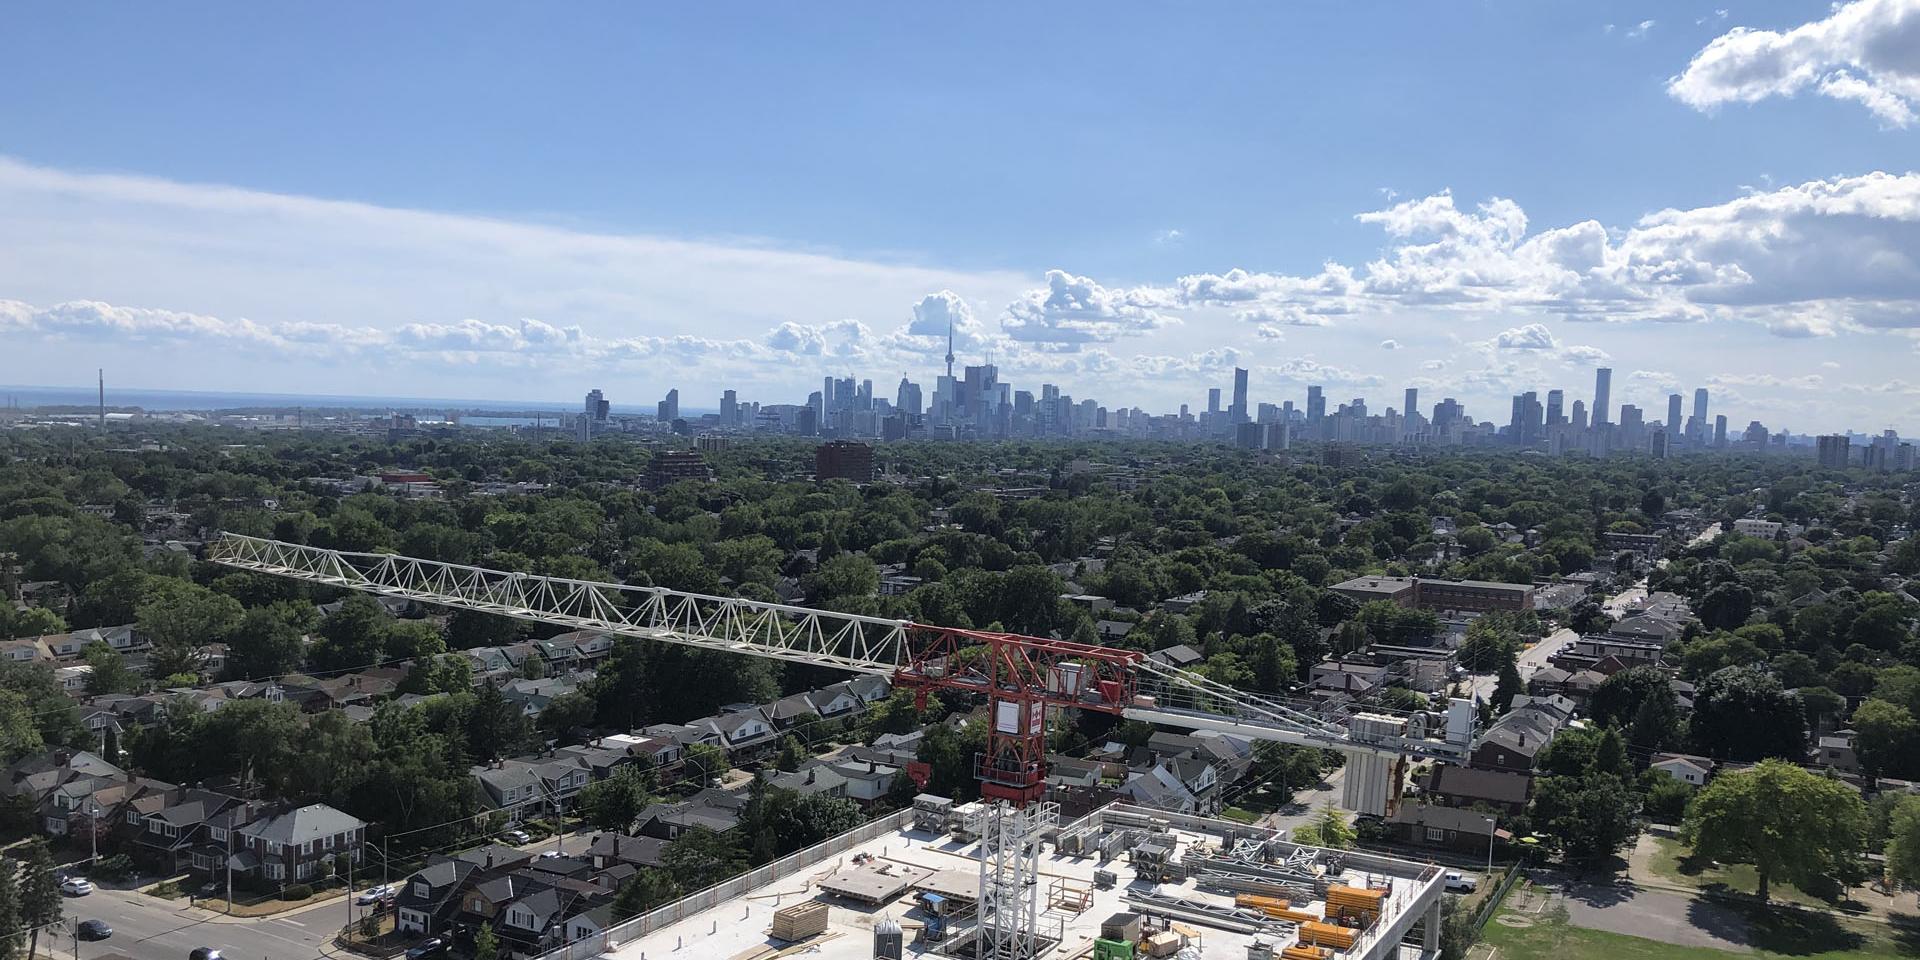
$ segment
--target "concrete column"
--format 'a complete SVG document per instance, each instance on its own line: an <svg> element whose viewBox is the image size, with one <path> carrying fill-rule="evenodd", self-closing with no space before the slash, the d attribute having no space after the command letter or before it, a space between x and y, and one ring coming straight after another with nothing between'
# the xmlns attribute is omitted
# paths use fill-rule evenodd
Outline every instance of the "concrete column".
<svg viewBox="0 0 1920 960"><path fill-rule="evenodd" d="M1423 953L1425 957L1437 957L1441 943L1442 905L1440 897L1436 899L1429 909L1423 922Z"/></svg>

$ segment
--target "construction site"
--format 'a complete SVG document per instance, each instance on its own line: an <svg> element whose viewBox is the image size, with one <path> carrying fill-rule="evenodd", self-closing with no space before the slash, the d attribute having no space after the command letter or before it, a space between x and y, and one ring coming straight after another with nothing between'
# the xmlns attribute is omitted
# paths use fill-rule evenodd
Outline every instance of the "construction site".
<svg viewBox="0 0 1920 960"><path fill-rule="evenodd" d="M1344 807L1382 816L1395 804L1410 759L1464 756L1473 734L1473 704L1456 698L1441 712L1394 713L1342 704L1300 705L1224 685L1132 650L628 585L537 576L385 554L350 553L227 533L208 546L207 559L233 568L540 623L886 677L923 709L931 693L985 703L987 747L972 761L981 801L959 804L924 794L906 809L554 950L541 960L686 957L768 960L789 956L900 959L908 955L999 960L1245 957L1255 960L1357 960L1438 955L1442 874L1437 868L1372 855L1295 846L1279 835L1234 823L1113 804L1066 824L1046 796L1048 716L1081 710L1185 730L1215 730L1345 755ZM906 773L924 787L928 765L916 761ZM1417 926L1419 943L1403 945Z"/></svg>
<svg viewBox="0 0 1920 960"><path fill-rule="evenodd" d="M987 808L922 795L914 806L734 881L735 885L669 904L556 955L641 960L694 957L718 960L776 960L787 957L850 960L874 958L1016 956L1038 960L1165 958L1255 960L1418 960L1437 956L1443 871L1433 866L1370 854L1294 845L1271 833L1228 821L1177 815L1120 804L1107 806L1076 822L1046 826L1038 840L1037 871L1011 904L1032 907L1033 939L1016 953L982 947L982 856L991 856ZM1032 819L1045 823L1048 811L1042 804Z"/></svg>

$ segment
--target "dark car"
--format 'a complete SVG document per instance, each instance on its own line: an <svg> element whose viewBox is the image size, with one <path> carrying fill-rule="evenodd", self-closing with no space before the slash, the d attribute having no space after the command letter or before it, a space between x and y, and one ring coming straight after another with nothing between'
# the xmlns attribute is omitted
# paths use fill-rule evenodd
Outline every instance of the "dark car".
<svg viewBox="0 0 1920 960"><path fill-rule="evenodd" d="M189 960L222 960L222 956L219 949L207 947L197 947L190 952Z"/></svg>
<svg viewBox="0 0 1920 960"><path fill-rule="evenodd" d="M405 957L409 960L422 960L440 955L446 952L449 944L442 937L432 937L405 951Z"/></svg>
<svg viewBox="0 0 1920 960"><path fill-rule="evenodd" d="M85 941L99 941L109 939L112 935L112 929L106 922L96 919L90 919L79 922L77 930L78 939Z"/></svg>

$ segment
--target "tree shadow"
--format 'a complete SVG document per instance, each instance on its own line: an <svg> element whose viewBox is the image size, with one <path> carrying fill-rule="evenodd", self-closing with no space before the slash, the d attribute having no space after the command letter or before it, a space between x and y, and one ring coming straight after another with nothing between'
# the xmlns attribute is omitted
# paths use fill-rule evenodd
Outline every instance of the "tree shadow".
<svg viewBox="0 0 1920 960"><path fill-rule="evenodd" d="M1751 917L1752 943L1756 948L1786 955L1800 955L1859 950L1866 944L1866 936L1845 928L1832 916L1816 912L1799 910L1765 910Z"/></svg>
<svg viewBox="0 0 1920 960"><path fill-rule="evenodd" d="M1899 953L1910 956L1920 956L1920 916L1901 913L1889 913L1888 918L1888 925L1891 931L1891 938Z"/></svg>

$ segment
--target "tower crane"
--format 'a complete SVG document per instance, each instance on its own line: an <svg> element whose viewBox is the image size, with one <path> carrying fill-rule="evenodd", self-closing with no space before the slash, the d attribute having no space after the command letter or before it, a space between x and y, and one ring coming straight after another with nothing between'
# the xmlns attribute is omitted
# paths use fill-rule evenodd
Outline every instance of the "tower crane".
<svg viewBox="0 0 1920 960"><path fill-rule="evenodd" d="M1042 800L1046 784L1045 749L1049 709L1091 710L1134 720L1342 752L1347 758L1345 806L1380 816L1395 802L1408 757L1457 758L1468 750L1473 713L1470 701L1452 700L1445 715L1360 712L1337 718L1227 686L1129 650L1003 632L971 630L650 587L531 575L394 555L333 550L225 532L206 545L204 559L236 569L552 625L882 676L923 703L933 691L956 691L984 697L990 710L985 751L974 760L981 793L993 805L982 841L978 936L974 955L983 960L1026 960L1036 954L1039 840L1058 814Z"/></svg>

